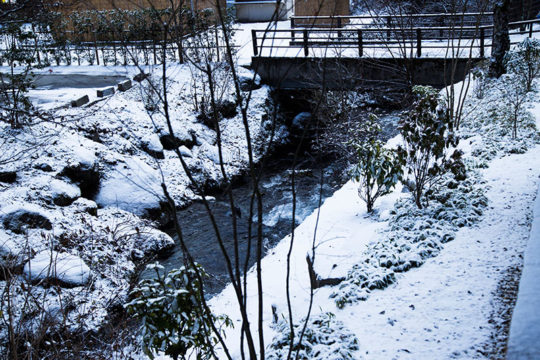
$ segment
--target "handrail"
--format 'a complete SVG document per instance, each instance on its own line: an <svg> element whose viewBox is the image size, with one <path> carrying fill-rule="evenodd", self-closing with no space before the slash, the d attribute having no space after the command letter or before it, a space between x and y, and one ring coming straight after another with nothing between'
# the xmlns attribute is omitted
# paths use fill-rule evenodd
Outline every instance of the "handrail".
<svg viewBox="0 0 540 360"><path fill-rule="evenodd" d="M360 19L384 19L389 22L393 19L398 19L437 18L468 17L476 17L480 16L485 17L492 16L494 12L472 12L470 13L438 13L416 14L395 14L359 15L334 15L312 16L298 16L294 15L290 17L291 28L297 27L296 20L313 20L314 22L320 20L331 20L332 23L336 22L340 28L343 20ZM315 25L314 23L312 24L302 24L302 27L309 25Z"/></svg>
<svg viewBox="0 0 540 360"><path fill-rule="evenodd" d="M439 49L447 48L447 44L439 45L433 44L432 40L472 40L472 42L462 47L479 49L481 58L485 57L485 49L492 45L485 40L491 35L494 25L465 26L438 26L428 27L424 26L410 27L353 28L316 28L294 29L276 29L266 30L252 29L252 41L254 56L258 56L263 48L282 48L303 47L305 56L309 56L309 47L333 46L340 47L358 46L359 56L362 57L364 48L381 48L385 45L390 48L396 48L391 44L405 44L416 47L417 57L421 57L422 48ZM527 34L531 38L533 33L539 33L540 29L533 29L533 24L540 23L540 19L527 20L508 23L509 27L522 25L530 25L529 30L521 30L516 34ZM282 44L274 45L258 44L258 40L268 41L283 40L289 40L288 47ZM377 38L365 37L366 33L379 33L382 40L377 41ZM445 31L454 34L443 37ZM316 34L328 34L324 38ZM432 32L438 32L439 36L434 36ZM261 38L257 35L261 33L265 33ZM280 34L290 34L290 36L284 36ZM428 45L424 44L427 41L431 41ZM300 33L300 37L295 36Z"/></svg>

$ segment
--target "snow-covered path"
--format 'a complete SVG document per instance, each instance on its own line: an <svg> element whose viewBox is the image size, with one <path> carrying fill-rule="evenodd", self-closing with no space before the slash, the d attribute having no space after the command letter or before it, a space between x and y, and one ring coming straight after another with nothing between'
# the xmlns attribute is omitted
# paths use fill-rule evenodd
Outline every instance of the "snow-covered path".
<svg viewBox="0 0 540 360"><path fill-rule="evenodd" d="M346 309L338 316L357 334L365 359L431 359L435 356L440 359L455 358L466 359L487 357L482 353L493 329L489 322L493 306L493 294L504 270L512 265L521 263L530 228L531 213L540 174L540 147L536 147L526 154L508 156L494 161L484 174L489 189L487 193L490 202L484 218L476 227L460 229L455 240L447 244L442 252L419 268L405 273L395 287L373 293L368 300Z"/></svg>

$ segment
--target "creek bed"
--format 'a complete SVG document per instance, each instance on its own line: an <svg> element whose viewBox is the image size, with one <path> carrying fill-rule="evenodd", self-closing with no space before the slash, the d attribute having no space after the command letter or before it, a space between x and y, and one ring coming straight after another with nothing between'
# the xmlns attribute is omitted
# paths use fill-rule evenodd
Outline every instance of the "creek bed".
<svg viewBox="0 0 540 360"><path fill-rule="evenodd" d="M271 159L264 169L260 184L263 202L263 255L283 238L290 233L293 225L292 218L292 206L293 196L291 188L292 155ZM214 228L203 204L197 201L177 213L186 245L196 261L202 265L210 276L205 285L205 291L209 296L222 290L229 281L226 264L216 237ZM315 160L306 153L297 162L295 179L296 201L295 225L299 224L349 179L346 162L334 159ZM249 178L233 187L233 192L237 215L237 227L240 264L244 264L249 250L248 269L255 263L257 239L256 231L256 214L253 218L252 241L248 240L248 223L250 202L252 189ZM209 203L232 263L235 263L232 218L228 194L220 193ZM380 118L383 129L383 138L388 139L396 134L397 112L391 112ZM169 257L160 260L166 271L183 266L183 255L179 245ZM142 278L154 275L146 270L141 273ZM173 229L169 229L169 233L178 241Z"/></svg>

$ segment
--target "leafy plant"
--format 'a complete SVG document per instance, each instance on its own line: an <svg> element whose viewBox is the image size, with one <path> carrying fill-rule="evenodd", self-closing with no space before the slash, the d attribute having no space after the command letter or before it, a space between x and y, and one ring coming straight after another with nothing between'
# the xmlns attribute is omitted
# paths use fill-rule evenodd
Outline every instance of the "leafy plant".
<svg viewBox="0 0 540 360"><path fill-rule="evenodd" d="M336 320L333 313L327 312L319 315L309 322L304 335L302 343L298 344L296 339L292 354L298 353L295 359L304 360L350 360L355 359L356 352L360 349L358 340L354 334L348 329L344 325L341 321ZM290 325L284 320L280 320L274 327L278 334L273 340L266 358L270 360L279 360L287 358L290 341ZM294 327L296 336L300 333L301 325L295 323Z"/></svg>
<svg viewBox="0 0 540 360"><path fill-rule="evenodd" d="M131 294L135 298L125 306L128 312L142 320L142 334L145 353L153 360L155 353L162 351L176 360L180 358L185 359L189 349L196 353L196 359L209 359L218 340L212 332L211 322L218 325L218 330L224 326L232 326L231 320L226 316L205 316L206 312L202 305L203 301L202 285L197 274L206 275L201 265L195 264L195 268L186 268L174 269L165 274L162 273L163 267L157 263L146 266L150 269L155 270L156 277L152 279L143 279Z"/></svg>
<svg viewBox="0 0 540 360"><path fill-rule="evenodd" d="M522 42L518 44L516 49L508 52L506 55L506 65L508 70L516 75L525 86L525 90L528 92L533 89L533 80L540 75L540 40L529 38L525 38Z"/></svg>
<svg viewBox="0 0 540 360"><path fill-rule="evenodd" d="M438 182L443 174L452 171L458 180L462 180L466 177L464 167L461 158L462 153L458 150L454 151L451 156L447 156L449 148L458 146L458 137L454 134L453 123L444 108L439 105L438 93L434 88L427 86L414 86L413 91L417 98L407 116L402 119L399 127L403 140L403 145L398 148L398 153L406 165L407 173L404 183L413 195L417 207L421 209L423 206L424 194L430 190L432 186Z"/></svg>
<svg viewBox="0 0 540 360"><path fill-rule="evenodd" d="M358 162L353 168L351 172L352 177L359 185L358 193L361 199L366 202L368 212L372 212L375 201L380 197L390 193L402 176L402 162L394 150L384 148L384 144L376 138L376 134L380 133L381 130L375 115L370 114L367 126L369 127L368 131L371 135L362 141L356 141L352 144L356 152Z"/></svg>

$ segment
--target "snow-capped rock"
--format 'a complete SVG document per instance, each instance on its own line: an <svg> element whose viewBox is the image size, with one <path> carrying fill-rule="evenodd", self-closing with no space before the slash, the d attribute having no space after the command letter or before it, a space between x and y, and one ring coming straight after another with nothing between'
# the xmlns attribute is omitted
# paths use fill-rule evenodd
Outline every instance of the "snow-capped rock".
<svg viewBox="0 0 540 360"><path fill-rule="evenodd" d="M27 229L34 229L39 228L41 229L52 230L52 224L47 215L42 209L37 206L29 204L26 204L21 206L11 206L2 208L3 215L1 215L2 222L5 228L19 234L25 233Z"/></svg>
<svg viewBox="0 0 540 360"><path fill-rule="evenodd" d="M67 253L59 253L55 251L50 251L46 250L39 253L24 266L24 274L31 282L48 281L55 282L64 287L74 287L86 285L91 280L91 273L90 269L82 259L74 255Z"/></svg>
<svg viewBox="0 0 540 360"><path fill-rule="evenodd" d="M77 186L68 183L57 179L52 179L49 186L54 204L61 206L68 206L81 196L81 191Z"/></svg>
<svg viewBox="0 0 540 360"><path fill-rule="evenodd" d="M108 178L103 182L95 199L96 203L103 207L116 207L133 213L140 216L147 215L149 210L160 208L160 200L162 199L161 178L158 172L142 161L136 158L129 158L123 163L118 165Z"/></svg>

